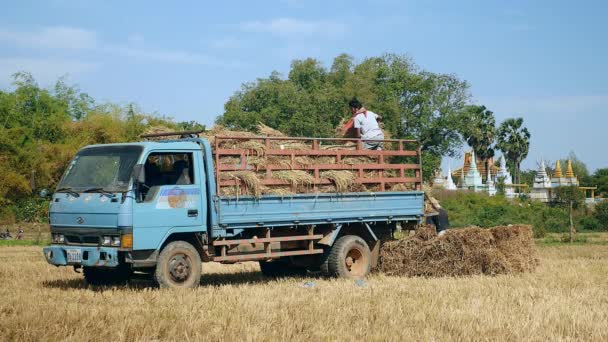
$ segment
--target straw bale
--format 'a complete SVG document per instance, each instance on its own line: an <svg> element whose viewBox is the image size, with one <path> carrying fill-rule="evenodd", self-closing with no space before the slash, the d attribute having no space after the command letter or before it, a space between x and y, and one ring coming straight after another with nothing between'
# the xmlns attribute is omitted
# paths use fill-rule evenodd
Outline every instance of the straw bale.
<svg viewBox="0 0 608 342"><path fill-rule="evenodd" d="M379 270L389 275L418 276L427 277L484 275L494 275L527 272L533 271L538 265L539 261L530 226L522 225L496 227L487 229L472 227L461 229L450 229L441 236L437 236L434 226L424 225L418 228L413 236L399 240L386 242L381 249Z"/></svg>

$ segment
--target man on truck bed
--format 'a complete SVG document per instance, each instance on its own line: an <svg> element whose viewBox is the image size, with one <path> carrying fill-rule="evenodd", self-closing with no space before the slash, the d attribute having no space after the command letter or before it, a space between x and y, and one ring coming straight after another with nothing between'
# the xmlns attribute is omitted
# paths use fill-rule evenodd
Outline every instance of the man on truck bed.
<svg viewBox="0 0 608 342"><path fill-rule="evenodd" d="M366 109L358 99L354 98L348 103L353 116L349 121L344 128L345 133L353 127L356 131L356 137L363 139L363 146L365 149L376 150L382 150L382 142L377 140L384 140L384 135L379 125L377 120L382 118L380 116L373 112Z"/></svg>

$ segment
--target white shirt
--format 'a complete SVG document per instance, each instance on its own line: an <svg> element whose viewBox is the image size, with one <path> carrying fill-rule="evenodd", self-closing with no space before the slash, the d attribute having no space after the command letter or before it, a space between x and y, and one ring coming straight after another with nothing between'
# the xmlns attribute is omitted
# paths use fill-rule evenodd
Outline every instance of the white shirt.
<svg viewBox="0 0 608 342"><path fill-rule="evenodd" d="M381 135L380 139L384 138L383 137L383 133L379 126L377 121L378 115L368 110L366 115L362 113L357 114L354 119L354 128L360 128L361 132L361 139L368 139L377 138Z"/></svg>

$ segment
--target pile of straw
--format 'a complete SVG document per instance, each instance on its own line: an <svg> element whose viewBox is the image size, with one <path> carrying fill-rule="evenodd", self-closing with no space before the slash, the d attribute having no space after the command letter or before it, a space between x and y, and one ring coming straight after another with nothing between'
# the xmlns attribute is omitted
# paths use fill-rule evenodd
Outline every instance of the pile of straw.
<svg viewBox="0 0 608 342"><path fill-rule="evenodd" d="M538 266L539 260L533 238L531 227L525 225L503 226L486 229L475 227L460 229L450 229L441 236L437 236L434 226L425 225L418 228L412 236L400 240L387 242L382 246L379 263L379 271L389 275L436 277L447 276L492 275L531 272Z"/></svg>

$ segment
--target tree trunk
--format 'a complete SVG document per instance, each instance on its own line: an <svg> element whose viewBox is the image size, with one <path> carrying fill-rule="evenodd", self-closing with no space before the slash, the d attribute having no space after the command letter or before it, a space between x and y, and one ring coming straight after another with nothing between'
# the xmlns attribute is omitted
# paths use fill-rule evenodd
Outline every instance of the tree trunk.
<svg viewBox="0 0 608 342"><path fill-rule="evenodd" d="M574 202L570 201L569 211L570 229L570 234L569 239L570 237L570 242L571 244L574 240L574 237L575 231L573 223L573 203Z"/></svg>

